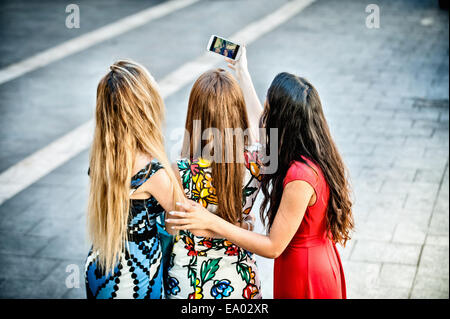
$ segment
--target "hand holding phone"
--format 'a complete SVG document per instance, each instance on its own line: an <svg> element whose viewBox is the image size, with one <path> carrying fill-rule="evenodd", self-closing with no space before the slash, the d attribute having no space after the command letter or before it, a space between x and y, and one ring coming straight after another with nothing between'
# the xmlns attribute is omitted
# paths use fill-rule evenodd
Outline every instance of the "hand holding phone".
<svg viewBox="0 0 450 319"><path fill-rule="evenodd" d="M234 61L239 60L241 53L241 46L226 39L215 35L212 35L208 43L207 50L208 51L219 54Z"/></svg>
<svg viewBox="0 0 450 319"><path fill-rule="evenodd" d="M241 52L240 57L238 61L230 59L231 58L225 58L225 60L228 64L228 67L236 72L238 79L241 79L243 75L244 75L248 74L248 70L246 52L246 47L242 46L240 49Z"/></svg>

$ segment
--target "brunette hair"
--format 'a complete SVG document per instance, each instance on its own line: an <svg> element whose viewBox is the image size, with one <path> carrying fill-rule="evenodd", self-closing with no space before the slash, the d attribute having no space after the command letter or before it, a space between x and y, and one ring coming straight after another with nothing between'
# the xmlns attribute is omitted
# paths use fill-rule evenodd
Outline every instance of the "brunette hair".
<svg viewBox="0 0 450 319"><path fill-rule="evenodd" d="M242 220L242 207L243 195L242 191L245 169L243 157L244 153L244 148L248 143L248 137L245 133L242 138L230 133L230 129L239 129L245 132L249 126L244 97L241 89L234 77L228 72L222 69L214 69L206 72L200 76L194 84L190 94L185 128L190 138L189 142L186 138L183 147L182 156L191 157L204 149L206 145L214 141L214 134L208 136L207 140L202 139L200 143L196 143L194 131L194 121L200 121L201 129L216 129L220 133L221 141L215 141L223 146L217 160L216 153L211 163L213 187L217 196L217 215L228 221L234 223ZM233 159L228 158L225 149L230 150L232 146Z"/></svg>
<svg viewBox="0 0 450 319"><path fill-rule="evenodd" d="M260 211L263 221L267 222L268 230L272 225L277 211L279 207L283 190L283 180L293 160L308 164L302 157L303 156L311 160L321 169L328 184L330 192L326 215L327 225L334 241L345 245L346 241L350 239L350 232L354 226L352 211L352 203L350 197L350 187L346 168L334 142L331 136L329 128L323 112L321 103L318 93L311 83L305 79L288 73L281 73L276 76L268 90L266 105L260 123L265 127L267 148L269 150L270 138L267 132L270 128L278 128L278 168L276 173L262 176L262 191L265 196ZM263 213L268 206L267 214Z"/></svg>

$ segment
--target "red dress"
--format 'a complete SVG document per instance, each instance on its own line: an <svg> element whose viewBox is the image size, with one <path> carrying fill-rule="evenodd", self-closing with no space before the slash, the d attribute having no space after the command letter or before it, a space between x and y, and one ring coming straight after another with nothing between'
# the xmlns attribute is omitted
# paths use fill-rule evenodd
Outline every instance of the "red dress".
<svg viewBox="0 0 450 319"><path fill-rule="evenodd" d="M314 205L308 207L298 230L284 252L274 261L274 299L346 299L346 290L344 274L339 254L333 241L327 238L326 212L329 196L329 188L320 168L311 161L304 158L310 166L298 161L292 163L284 180L283 188L291 181L300 180L305 181L311 185L315 191L317 200Z"/></svg>

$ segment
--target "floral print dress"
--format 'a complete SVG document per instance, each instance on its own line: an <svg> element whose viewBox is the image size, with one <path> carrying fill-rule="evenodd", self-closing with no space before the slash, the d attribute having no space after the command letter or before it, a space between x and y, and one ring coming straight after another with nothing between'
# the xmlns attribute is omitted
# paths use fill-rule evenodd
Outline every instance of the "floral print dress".
<svg viewBox="0 0 450 319"><path fill-rule="evenodd" d="M190 231L180 231L179 235L175 237L175 241L168 272L166 297L184 299L217 299L230 298L235 299L242 298L246 299L261 298L261 289L257 266L253 254L233 244L226 239L201 237L193 235ZM177 163L185 193L187 197L200 203L211 212L216 212L218 200L211 176L211 166L209 161L200 158L191 160L187 159L180 159ZM260 177L259 143L247 148L244 154L246 167L243 188L243 218L247 221L250 217L250 212L260 187Z"/></svg>

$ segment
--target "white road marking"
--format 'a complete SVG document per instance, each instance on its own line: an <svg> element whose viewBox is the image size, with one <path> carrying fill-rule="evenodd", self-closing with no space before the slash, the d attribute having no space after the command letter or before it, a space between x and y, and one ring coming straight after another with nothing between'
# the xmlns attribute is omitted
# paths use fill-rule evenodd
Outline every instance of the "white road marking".
<svg viewBox="0 0 450 319"><path fill-rule="evenodd" d="M9 168L0 175L0 205L6 200L18 193L73 157L83 151L91 143L94 121L90 120L58 139Z"/></svg>
<svg viewBox="0 0 450 319"><path fill-rule="evenodd" d="M37 69L75 53L82 51L105 40L113 38L145 24L151 21L167 15L177 10L181 9L201 0L173 0L149 8L132 15L126 17L117 21L68 41L16 63L10 65L0 70L0 85L23 75Z"/></svg>
<svg viewBox="0 0 450 319"><path fill-rule="evenodd" d="M4 202L52 171L54 169L66 162L84 150L89 147L92 139L94 120L89 121L24 159L6 170L0 174L0 205ZM244 43L249 44L270 31L279 26L300 12L306 7L316 0L294 0L286 4L274 12L250 24L229 38ZM211 53L207 53L194 60L186 63L179 68L168 75L159 82L161 93L165 99L196 79L199 75L223 61L220 57Z"/></svg>

